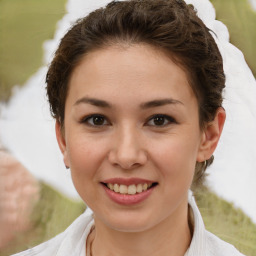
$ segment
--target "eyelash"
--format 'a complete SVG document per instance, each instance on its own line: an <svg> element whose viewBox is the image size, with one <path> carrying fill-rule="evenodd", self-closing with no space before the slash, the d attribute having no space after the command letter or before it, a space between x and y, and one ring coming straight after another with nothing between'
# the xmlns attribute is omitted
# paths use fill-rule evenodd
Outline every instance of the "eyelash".
<svg viewBox="0 0 256 256"><path fill-rule="evenodd" d="M81 120L81 123L85 123L90 126L95 127L101 127L107 125L111 124L110 123L106 118L104 115L98 114L93 114L91 115L90 115L86 117ZM93 124L88 121L92 120L93 122L93 118L100 118L104 120L104 123L100 125ZM103 124L106 122L107 120L107 124Z"/></svg>
<svg viewBox="0 0 256 256"><path fill-rule="evenodd" d="M163 127L164 127L170 124L175 124L177 123L175 119L172 117L167 115L161 114L156 114L152 116L148 119L147 123L149 123L149 121L151 121L157 118L165 119L164 120L164 124L162 125L149 125L147 126Z"/></svg>
<svg viewBox="0 0 256 256"><path fill-rule="evenodd" d="M147 120L146 125L147 126L164 127L170 124L174 124L177 123L175 119L172 117L167 115L161 114L156 114L154 115L153 115ZM90 126L99 128L108 125L110 125L110 123L107 118L103 115L99 114L93 114L84 118L79 122L84 123L85 123ZM164 123L159 125L151 124L149 124L150 121L154 121L154 118L156 122L156 119L163 119ZM100 118L103 123L98 125L96 124L90 123L91 120L93 123L93 119L96 120L94 118Z"/></svg>

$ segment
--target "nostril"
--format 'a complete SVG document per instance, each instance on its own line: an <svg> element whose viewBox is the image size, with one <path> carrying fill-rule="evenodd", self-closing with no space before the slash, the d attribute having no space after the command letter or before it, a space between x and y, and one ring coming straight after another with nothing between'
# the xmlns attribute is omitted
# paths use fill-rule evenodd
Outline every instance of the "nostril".
<svg viewBox="0 0 256 256"><path fill-rule="evenodd" d="M115 151L113 151L109 153L108 158L111 164L115 166L119 166L121 169L125 170L129 170L140 167L140 166L145 165L146 161L147 163L147 157L145 153L139 152L133 154L128 152L125 154L124 154L121 152Z"/></svg>

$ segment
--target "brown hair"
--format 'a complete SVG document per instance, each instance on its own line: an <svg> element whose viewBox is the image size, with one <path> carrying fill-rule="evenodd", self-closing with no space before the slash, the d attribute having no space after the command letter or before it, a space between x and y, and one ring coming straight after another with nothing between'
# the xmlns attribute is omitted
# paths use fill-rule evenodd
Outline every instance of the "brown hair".
<svg viewBox="0 0 256 256"><path fill-rule="evenodd" d="M214 118L216 111L222 104L222 91L225 85L225 79L222 58L215 42L209 30L197 15L192 5L188 5L182 0L130 0L126 1L112 1L106 7L98 9L82 19L78 20L62 39L49 68L46 79L47 85L47 91L52 115L63 127L64 121L64 115L65 103L68 91L69 79L73 70L78 64L82 57L91 51L118 44L124 45L141 44L147 44L164 51L173 59L186 70L190 84L197 98L199 107L199 115L200 127L203 128L205 123L209 122ZM203 165L199 163L200 168L196 168L195 180L202 176L206 167L212 162L212 158Z"/></svg>

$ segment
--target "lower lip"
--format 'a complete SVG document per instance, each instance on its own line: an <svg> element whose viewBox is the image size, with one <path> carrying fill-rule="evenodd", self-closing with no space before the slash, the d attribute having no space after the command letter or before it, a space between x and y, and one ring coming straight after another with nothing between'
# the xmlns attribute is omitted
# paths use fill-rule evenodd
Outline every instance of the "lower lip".
<svg viewBox="0 0 256 256"><path fill-rule="evenodd" d="M110 199L119 204L124 205L134 205L142 202L148 198L153 191L154 187L152 187L149 189L143 192L137 194L131 195L127 194L123 194L117 193L109 189L104 185L102 185Z"/></svg>

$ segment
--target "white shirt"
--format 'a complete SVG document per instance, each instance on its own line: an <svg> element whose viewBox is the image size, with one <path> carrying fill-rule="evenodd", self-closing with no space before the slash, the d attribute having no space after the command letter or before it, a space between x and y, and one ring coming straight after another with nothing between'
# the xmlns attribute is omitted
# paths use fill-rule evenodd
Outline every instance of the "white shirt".
<svg viewBox="0 0 256 256"><path fill-rule="evenodd" d="M78 217L65 231L50 240L39 245L33 248L12 256L86 256L85 247L86 249L86 241L94 222L91 210L86 210L83 214ZM189 194L188 201L193 213L194 223L194 231L192 240L190 246L184 256L244 256L240 252L235 249L235 247L225 242L206 230L201 215L191 192Z"/></svg>

